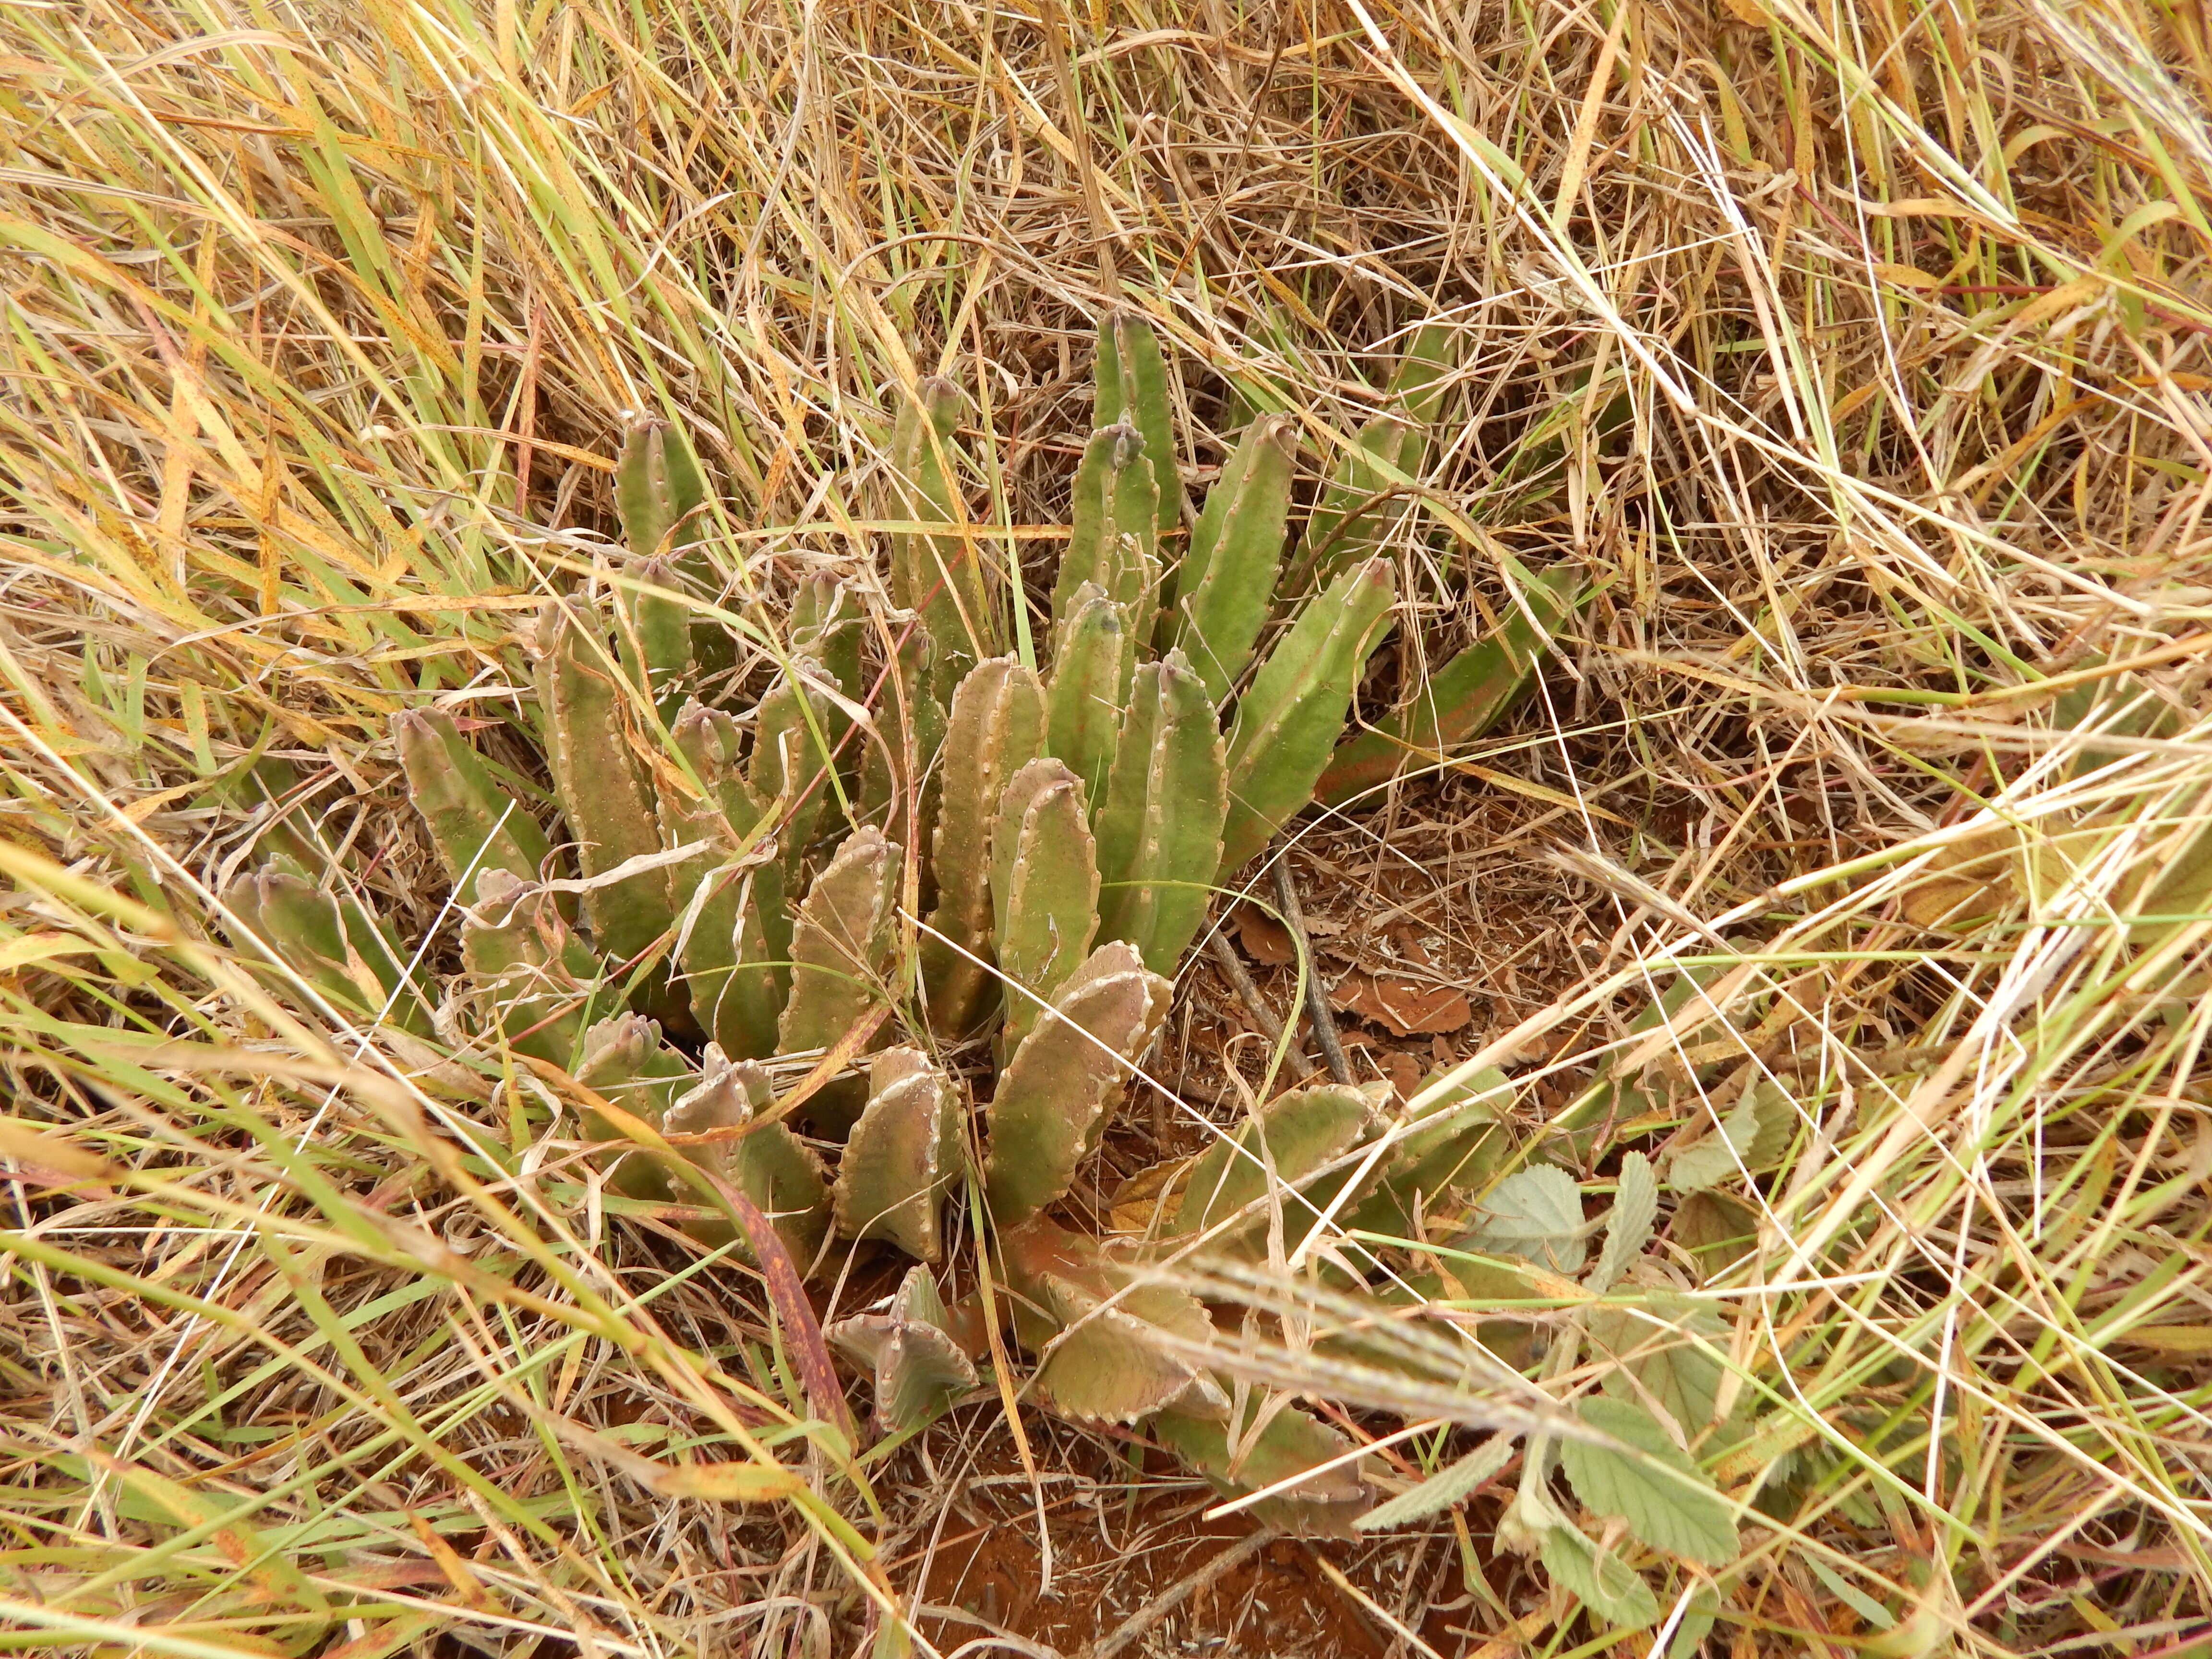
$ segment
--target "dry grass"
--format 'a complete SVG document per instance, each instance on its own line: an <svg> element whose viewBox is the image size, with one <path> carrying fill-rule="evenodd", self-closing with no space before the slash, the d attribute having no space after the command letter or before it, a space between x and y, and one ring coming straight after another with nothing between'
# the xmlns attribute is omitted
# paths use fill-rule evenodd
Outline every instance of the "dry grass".
<svg viewBox="0 0 2212 1659"><path fill-rule="evenodd" d="M1117 296L1173 337L1189 431L1222 432L1255 405L1296 412L1318 474L1413 324L1443 316L1462 337L1449 436L1400 505L1404 622L1369 712L1496 617L1505 562L1577 561L1602 588L1533 702L1467 766L1315 826L1297 857L1325 916L1413 905L1490 1012L1454 1055L1515 1061L1528 1137L1577 1124L1586 1164L1690 1137L1761 1077L1788 1085L1797 1133L1777 1170L1729 1187L1748 1249L1692 1257L1686 1203L1672 1212L1674 1277L1711 1291L1699 1333L1770 1432L1717 1473L1755 1507L1743 1557L1704 1592L1711 1653L2196 1653L2212 1613L2212 1069L2203 893L2161 927L2139 905L2212 816L2205 707L2212 407L2212 54L2198 14L2146 1L1862 6L1285 3L1043 7L551 6L472 0L27 0L0 15L0 969L9 1089L0 1645L109 1653L848 1652L920 1588L941 1500L1007 1431L993 1406L894 1455L854 1453L801 1387L765 1293L602 1192L532 1078L423 1074L210 944L210 893L270 832L264 760L290 767L292 823L434 952L442 896L396 781L385 716L430 696L496 713L516 696L514 629L549 584L599 550L624 411L681 420L728 492L714 543L738 611L769 632L796 572L872 558L866 508L898 383L941 368L979 390L980 523L1015 557L1048 556L1066 458L1087 428L1088 329ZM1418 1546L1464 1577L1466 1652L1638 1652L1491 1539L1498 1501L1481 1496ZM723 1505L656 1492L640 1462L722 1454L803 1467L811 1490L784 1505ZM2082 689L2164 702L2165 725L2085 744ZM1711 1002L1643 1036L1629 1024L1681 966L1708 971ZM1607 1052L1647 1069L1629 1110L1578 1110ZM1033 1418L1046 1474L1103 1454Z"/></svg>

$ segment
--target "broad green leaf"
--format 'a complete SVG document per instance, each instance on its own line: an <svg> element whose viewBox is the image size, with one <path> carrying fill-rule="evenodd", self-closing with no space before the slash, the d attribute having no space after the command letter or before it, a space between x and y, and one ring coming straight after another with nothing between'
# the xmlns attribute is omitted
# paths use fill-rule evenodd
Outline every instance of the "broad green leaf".
<svg viewBox="0 0 2212 1659"><path fill-rule="evenodd" d="M1354 1522L1357 1531L1379 1531L1422 1519L1456 1504L1508 1464L1514 1453L1514 1437L1498 1432L1470 1453L1408 1491L1376 1507Z"/></svg>
<svg viewBox="0 0 2212 1659"><path fill-rule="evenodd" d="M1577 1497L1594 1512L1622 1519L1634 1535L1650 1547L1716 1567L1735 1560L1740 1548L1732 1507L1715 1489L1710 1478L1675 1446L1648 1412L1626 1401L1595 1395L1580 1402L1583 1422L1623 1444L1622 1450L1577 1439L1562 1442L1561 1463Z"/></svg>
<svg viewBox="0 0 2212 1659"><path fill-rule="evenodd" d="M1657 1212L1658 1194L1656 1176L1643 1152L1632 1151L1625 1155L1620 1173L1616 1199L1597 1265L1587 1283L1591 1291L1601 1293L1616 1282L1648 1244Z"/></svg>
<svg viewBox="0 0 2212 1659"><path fill-rule="evenodd" d="M1686 1297L1662 1292L1648 1292L1637 1308L1601 1305L1590 1310L1584 1323L1594 1358L1613 1358L1617 1367L1601 1379L1605 1392L1620 1400L1656 1401L1688 1438L1698 1436L1716 1418L1717 1395L1726 1370L1719 1358L1698 1345L1699 1340L1717 1345L1726 1338L1726 1322L1711 1308Z"/></svg>
<svg viewBox="0 0 2212 1659"><path fill-rule="evenodd" d="M1699 1192L1723 1182L1741 1168L1754 1175L1771 1167L1787 1150L1796 1127L1796 1109L1787 1095L1774 1083L1762 1079L1751 1086L1722 1121L1719 1134L1709 1134L1670 1156L1668 1162L1668 1180L1678 1192Z"/></svg>
<svg viewBox="0 0 2212 1659"><path fill-rule="evenodd" d="M1577 1272L1588 1259L1580 1192L1571 1174L1553 1165L1536 1165L1517 1171L1500 1182L1481 1203L1480 1221L1469 1240L1474 1248L1492 1253L1515 1255L1565 1274Z"/></svg>
<svg viewBox="0 0 2212 1659"><path fill-rule="evenodd" d="M1601 1549L1574 1527L1556 1525L1545 1528L1540 1536L1539 1556L1555 1580L1576 1595L1589 1609L1618 1626L1639 1629L1656 1622L1661 1612L1656 1596L1644 1579L1611 1553Z"/></svg>

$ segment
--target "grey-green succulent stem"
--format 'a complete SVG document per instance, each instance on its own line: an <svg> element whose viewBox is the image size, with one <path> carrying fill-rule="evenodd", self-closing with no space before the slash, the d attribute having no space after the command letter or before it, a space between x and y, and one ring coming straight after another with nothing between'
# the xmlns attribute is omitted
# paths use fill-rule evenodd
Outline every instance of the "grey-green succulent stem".
<svg viewBox="0 0 2212 1659"><path fill-rule="evenodd" d="M1123 609L1097 584L1085 583L1073 598L1073 609L1054 635L1054 658L1047 691L1047 751L1067 764L1083 782L1086 802L1094 806L1103 800L1133 674L1136 643Z"/></svg>
<svg viewBox="0 0 2212 1659"><path fill-rule="evenodd" d="M1232 1419L1182 1411L1162 1412L1148 1426L1162 1444L1223 1491L1234 1493L1266 1490L1292 1480L1302 1472L1331 1466L1328 1472L1296 1484L1255 1508L1258 1519L1288 1530L1339 1528L1346 1517L1366 1507L1373 1497L1357 1462L1347 1466L1339 1460L1352 1448L1344 1436L1299 1408L1290 1407L1273 1415L1254 1437L1247 1438L1248 1422L1231 1435ZM1246 1411L1255 1412L1260 1401L1255 1398Z"/></svg>
<svg viewBox="0 0 2212 1659"><path fill-rule="evenodd" d="M359 1007L368 1000L368 993L346 973L347 953L341 916L333 902L301 876L278 869L242 878L233 891L234 914L251 915L260 938L284 962L342 1007Z"/></svg>
<svg viewBox="0 0 2212 1659"><path fill-rule="evenodd" d="M662 556L639 562L627 574L627 579L616 583L618 652L624 669L664 722L672 719L698 677L698 665L693 655L691 609L674 595L675 571L672 562Z"/></svg>
<svg viewBox="0 0 2212 1659"><path fill-rule="evenodd" d="M848 1137L833 1191L836 1218L842 1235L854 1239L884 1238L924 1261L935 1261L940 1254L939 1213L942 1198L961 1170L962 1142L957 1085L917 1048L896 1047L880 1051L871 1062L868 1101Z"/></svg>
<svg viewBox="0 0 2212 1659"><path fill-rule="evenodd" d="M1193 1361L1170 1352L1159 1339L1171 1334L1185 1352L1206 1346L1215 1334L1204 1306L1187 1292L1164 1284L1133 1282L1127 1265L1110 1259L1097 1242L1036 1216L1000 1233L1001 1253L1011 1286L1022 1299L1018 1325L1029 1345L1044 1351L1035 1383L1036 1395L1054 1411L1079 1421L1131 1423L1172 1405L1219 1414L1230 1401L1209 1375Z"/></svg>
<svg viewBox="0 0 2212 1659"><path fill-rule="evenodd" d="M658 1129L662 1124L675 1096L678 1083L690 1074L689 1064L663 1044L659 1024L635 1013L623 1013L590 1027L584 1034L581 1057L575 1072L577 1081ZM611 1180L619 1191L639 1200L666 1200L671 1191L667 1174L654 1158L641 1151L614 1154L609 1166ZM625 1139L600 1113L586 1109L581 1115L585 1135L596 1141L622 1140Z"/></svg>
<svg viewBox="0 0 2212 1659"><path fill-rule="evenodd" d="M491 870L477 877L475 902L463 912L461 950L467 971L492 996L501 1031L515 1050L564 1067L572 1065L597 993L601 964L563 921L549 893L501 870Z"/></svg>
<svg viewBox="0 0 2212 1659"><path fill-rule="evenodd" d="M793 658L817 664L827 682L847 703L857 703L862 696L861 660L865 635L858 598L846 584L827 571L817 571L805 579L794 600L788 634ZM830 758L845 756L853 716L834 699L824 696L817 703L820 739Z"/></svg>
<svg viewBox="0 0 2212 1659"><path fill-rule="evenodd" d="M669 830L685 841L708 836L715 847L684 870L678 926L685 987L695 1020L732 1058L756 1059L772 1054L788 981L789 930L781 866L775 860L769 803L761 799L738 767L742 735L731 715L687 703L671 730L676 747L707 798L692 815Z"/></svg>
<svg viewBox="0 0 2212 1659"><path fill-rule="evenodd" d="M887 1311L851 1316L825 1328L825 1337L873 1370L877 1420L879 1429L894 1433L917 1430L943 1413L960 1395L978 1385L977 1371L950 1334L951 1317L929 1267L919 1264L908 1271Z"/></svg>
<svg viewBox="0 0 2212 1659"><path fill-rule="evenodd" d="M617 509L629 549L641 560L672 552L698 538L695 518L706 501L706 486L687 442L665 422L650 419L634 425L627 436L615 471Z"/></svg>
<svg viewBox="0 0 2212 1659"><path fill-rule="evenodd" d="M1041 999L1048 1003L1088 954L1097 924L1099 875L1083 784L1063 762L1040 757L1016 772L1000 798L994 823L992 886L996 962L1007 986L1001 1049L1010 1054L1036 1023Z"/></svg>
<svg viewBox="0 0 2212 1659"><path fill-rule="evenodd" d="M894 889L900 849L870 825L848 836L813 884L800 908L792 937L792 987L779 1028L779 1048L787 1052L829 1048L884 1000L892 936ZM810 1106L817 1121L842 1130L857 1115L867 1096L860 1079L842 1079L818 1091Z"/></svg>
<svg viewBox="0 0 2212 1659"><path fill-rule="evenodd" d="M997 1002L991 974L993 922L990 886L990 816L986 805L995 802L1014 772L1042 752L1046 698L1035 672L1009 656L981 662L963 678L953 694L940 769L941 799L951 805L939 813L931 851L938 897L919 945L920 975L932 1029L950 1037L969 1034Z"/></svg>
<svg viewBox="0 0 2212 1659"><path fill-rule="evenodd" d="M1283 416L1262 416L1253 422L1209 493L1176 580L1168 636L1187 654L1216 706L1223 703L1245 671L1269 611L1281 569L1296 446L1296 423Z"/></svg>
<svg viewBox="0 0 2212 1659"><path fill-rule="evenodd" d="M894 621L885 666L871 699L878 729L870 736L861 763L858 808L864 821L878 822L888 836L904 844L926 848L932 845L939 795L935 762L945 741L947 715L939 693L939 663L933 636L917 619L900 631ZM917 904L923 911L934 902L933 884L925 860Z"/></svg>
<svg viewBox="0 0 2212 1659"><path fill-rule="evenodd" d="M1073 489L1070 535L1055 582L1051 613L1058 624L1071 616L1082 585L1094 582L1121 605L1132 631L1149 639L1158 583L1157 514L1158 489L1152 470L1144 464L1144 440L1134 428L1122 423L1093 433L1079 464Z"/></svg>
<svg viewBox="0 0 2212 1659"><path fill-rule="evenodd" d="M1440 409L1445 378L1454 367L1457 331L1433 323L1417 332L1392 380L1389 410L1364 422L1353 443L1342 451L1310 518L1294 568L1297 591L1328 584L1349 566L1377 552L1385 504L1401 486L1398 479L1414 477L1423 466L1430 432Z"/></svg>
<svg viewBox="0 0 2212 1659"><path fill-rule="evenodd" d="M1155 331L1149 320L1132 312L1112 313L1101 325L1095 374L1094 426L1103 427L1124 422L1134 428L1142 438L1155 480L1157 532L1164 536L1182 527L1182 489L1176 458L1176 440L1166 366Z"/></svg>
<svg viewBox="0 0 2212 1659"><path fill-rule="evenodd" d="M1136 672L1118 749L1097 824L1100 866L1100 938L1125 939L1136 945L1151 971L1170 976L1204 921L1219 869L1228 799L1226 754L1206 689L1179 650Z"/></svg>
<svg viewBox="0 0 2212 1659"><path fill-rule="evenodd" d="M1004 1227L1019 1222L1066 1194L1094 1133L1163 1018L1172 987L1145 969L1134 948L1119 942L1099 946L1063 987L1048 1018L1041 1018L1001 1073L988 1112L990 1148L984 1172L987 1201L994 1223Z"/></svg>
<svg viewBox="0 0 2212 1659"><path fill-rule="evenodd" d="M1574 607L1581 580L1577 571L1556 565L1527 582L1496 632L1454 657L1443 668L1422 678L1413 702L1341 744L1316 787L1317 798L1338 805L1389 782L1403 769L1441 763L1452 749L1478 738L1509 710L1531 684L1534 668Z"/></svg>
<svg viewBox="0 0 2212 1659"><path fill-rule="evenodd" d="M1227 759L1230 802L1224 830L1222 870L1232 873L1263 849L1275 833L1310 799L1341 729L1366 659L1382 636L1383 623L1395 600L1395 578L1389 561L1376 558L1338 578L1327 592L1313 600L1270 653L1239 703Z"/></svg>
<svg viewBox="0 0 2212 1659"><path fill-rule="evenodd" d="M563 610L552 608L541 636L538 672L539 695L549 729L556 735L550 746L556 793L577 846L578 863L586 878L599 878L631 858L658 853L662 848L656 791L627 736L631 710L603 649L589 649ZM596 945L616 963L630 962L644 955L669 931L675 915L666 870L653 869L587 890L584 905Z"/></svg>
<svg viewBox="0 0 2212 1659"><path fill-rule="evenodd" d="M410 799L424 821L450 884L460 890L472 884L476 870L501 868L526 882L541 879L550 856L550 844L533 817L495 781L477 753L459 732L451 715L441 709L399 710L390 720L396 749L408 781Z"/></svg>
<svg viewBox="0 0 2212 1659"><path fill-rule="evenodd" d="M773 1101L767 1073L751 1060L733 1060L712 1042L705 1052L697 1084L675 1101L662 1123L663 1132L672 1137L744 1127L743 1135L677 1147L687 1159L740 1190L769 1216L786 1249L802 1266L815 1260L828 1231L830 1208L827 1179L818 1158L781 1121L754 1122ZM751 1261L753 1253L740 1231L719 1214L686 1221L685 1231L710 1247L735 1243L740 1258Z"/></svg>
<svg viewBox="0 0 2212 1659"><path fill-rule="evenodd" d="M615 471L617 501L627 544L637 560L665 557L663 580L670 587L686 584L713 599L720 588L720 575L702 548L707 487L690 445L682 434L665 422L652 419L632 427ZM721 624L705 619L690 620L688 608L667 599L662 604L686 612L690 657L703 673L726 672L734 663L734 642Z"/></svg>
<svg viewBox="0 0 2212 1659"><path fill-rule="evenodd" d="M1288 1092L1270 1103L1254 1119L1213 1144L1192 1167L1171 1231L1177 1237L1199 1233L1240 1215L1261 1200L1294 1189L1354 1143L1373 1116L1373 1105L1362 1090L1339 1085L1323 1085ZM1295 1204L1285 1197L1282 1211L1286 1237L1292 1241L1320 1214L1316 1193L1308 1192ZM1255 1212L1237 1229L1245 1237L1264 1226L1266 1218Z"/></svg>
<svg viewBox="0 0 2212 1659"><path fill-rule="evenodd" d="M778 817L777 836L783 850L783 878L787 890L798 891L804 884L805 855L833 796L842 803L842 788L828 760L833 752L827 741L830 719L829 699L813 682L813 676L830 677L811 660L794 655L787 662L785 672L757 705L748 776L755 793L773 805Z"/></svg>

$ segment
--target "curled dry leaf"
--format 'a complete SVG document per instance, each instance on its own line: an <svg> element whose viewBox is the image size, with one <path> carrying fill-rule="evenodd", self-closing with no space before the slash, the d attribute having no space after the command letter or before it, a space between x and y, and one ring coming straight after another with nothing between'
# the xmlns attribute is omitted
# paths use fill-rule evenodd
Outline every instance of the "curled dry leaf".
<svg viewBox="0 0 2212 1659"><path fill-rule="evenodd" d="M1248 905L1240 908L1238 914L1238 938L1246 954L1260 963L1269 966L1286 966L1296 963L1296 947L1286 928L1279 921L1257 908Z"/></svg>
<svg viewBox="0 0 2212 1659"><path fill-rule="evenodd" d="M1421 985L1409 980L1353 972L1339 981L1330 995L1334 1008L1382 1026L1395 1036L1449 1034L1464 1029L1473 1019L1472 1006L1464 993L1449 987Z"/></svg>

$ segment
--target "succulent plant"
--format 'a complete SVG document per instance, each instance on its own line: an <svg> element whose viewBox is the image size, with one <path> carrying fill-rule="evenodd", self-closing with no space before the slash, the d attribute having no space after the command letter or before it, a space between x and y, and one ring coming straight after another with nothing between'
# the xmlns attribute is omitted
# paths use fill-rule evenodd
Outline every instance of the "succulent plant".
<svg viewBox="0 0 2212 1659"><path fill-rule="evenodd" d="M1110 1247L1055 1218L1146 1057L1213 893L1310 801L1324 773L1368 775L1365 750L1337 748L1364 665L1390 623L1393 566L1358 538L1370 486L1420 441L1404 422L1360 437L1361 467L1330 486L1326 586L1259 653L1282 581L1296 428L1279 416L1254 422L1194 520L1179 568L1165 558L1187 520L1158 337L1141 318L1119 314L1101 331L1097 418L1075 477L1071 536L1054 584L1045 673L1006 652L1014 603L963 519L957 388L933 379L902 395L884 498L894 615L864 627L863 583L817 573L791 601L772 684L750 708L733 707L735 640L702 612L720 586L704 550L705 484L674 428L641 425L623 450L615 484L631 557L599 586L550 602L534 639L538 726L558 834L436 708L396 714L392 736L409 790L462 908L462 960L439 1030L568 1071L592 1098L645 1121L765 1214L800 1270L827 1263L829 1240L878 1241L920 1260L887 1308L841 1322L830 1334L875 1372L878 1422L908 1429L973 1387L985 1310L947 1305L933 1266L946 1260L948 1203L972 1180L1018 1337L1040 1357L1036 1397L1083 1421L1141 1424L1224 1486L1275 1481L1349 1451L1340 1434L1291 1409L1254 1419L1202 1358L1210 1316L1150 1264L1194 1246L1249 1255L1322 1212L1395 1226L1485 1163L1496 1115L1457 1097L1414 1121L1390 1116L1368 1092L1329 1087L1286 1095L1188 1170L1152 1243ZM269 950L343 1005L428 1030L428 1006L393 938L351 900L322 896L298 868L269 867L231 888L241 944ZM702 1243L751 1249L594 1110L579 1125L619 1191L669 1206ZM1300 1518L1338 1516L1364 1492L1352 1462L1280 1500ZM1393 740L1417 750L1460 739L1467 716L1407 714ZM763 1061L787 1056L810 1079L779 1100ZM1504 696L1471 666L1453 708ZM1516 635L1498 659L1521 679L1535 646ZM988 1099L974 1138L970 1097Z"/></svg>

